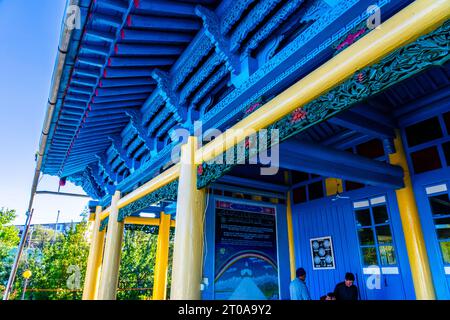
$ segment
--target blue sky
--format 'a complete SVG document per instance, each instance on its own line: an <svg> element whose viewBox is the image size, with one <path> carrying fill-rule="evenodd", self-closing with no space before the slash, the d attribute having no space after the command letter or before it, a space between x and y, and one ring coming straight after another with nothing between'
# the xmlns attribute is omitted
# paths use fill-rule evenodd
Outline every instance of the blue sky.
<svg viewBox="0 0 450 320"><path fill-rule="evenodd" d="M58 45L60 29L66 1L62 0L0 0L0 120L0 206L17 210L17 223L23 223L25 219L24 214L28 204L35 165L34 155L37 150L50 88L50 84ZM37 195L35 199L33 223L44 223L55 222L57 211L61 209L60 222L80 221L80 213L87 203L87 199L44 195ZM43 176L37 190L49 190L56 191L58 187L58 177ZM84 193L81 188L68 184L60 191L69 192Z"/></svg>

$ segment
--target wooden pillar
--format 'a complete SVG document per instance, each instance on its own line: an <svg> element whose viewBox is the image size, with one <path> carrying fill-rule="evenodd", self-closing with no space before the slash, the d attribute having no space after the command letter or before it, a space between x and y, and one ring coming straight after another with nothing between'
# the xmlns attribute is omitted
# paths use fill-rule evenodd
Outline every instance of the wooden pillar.
<svg viewBox="0 0 450 320"><path fill-rule="evenodd" d="M101 279L100 283L98 299L101 300L115 300L116 298L117 288L119 276L120 258L121 254L124 226L124 222L118 222L118 207L117 205L121 195L119 191L116 191L112 199L111 208L106 235L106 240L104 256L102 267Z"/></svg>
<svg viewBox="0 0 450 320"><path fill-rule="evenodd" d="M296 265L295 250L294 233L293 229L292 210L292 189L286 193L286 210L288 239L289 251L290 270L291 280L296 279ZM285 171L284 176L285 184L291 186L292 184L292 179L290 171Z"/></svg>
<svg viewBox="0 0 450 320"><path fill-rule="evenodd" d="M188 143L182 146L181 151L181 164L179 180L174 247L171 292L171 300L199 300L201 296L200 293L200 287L202 276L203 250L203 222L205 206L205 190L197 190L197 166L194 161L197 148L197 137L189 137Z"/></svg>
<svg viewBox="0 0 450 320"><path fill-rule="evenodd" d="M287 223L289 247L290 271L291 279L292 280L296 278L296 265L294 237L293 225L292 216L292 203L291 205L292 197L292 191L287 192L286 205Z"/></svg>
<svg viewBox="0 0 450 320"><path fill-rule="evenodd" d="M103 254L105 234L105 231L100 231L101 217L102 206L97 206L95 216L92 233L91 242L88 260L82 300L95 300L97 296L99 285L101 269Z"/></svg>
<svg viewBox="0 0 450 320"><path fill-rule="evenodd" d="M153 296L153 300L166 300L167 294L167 279L168 269L169 247L171 219L171 215L161 212L160 219L159 231L158 235L156 256L154 277Z"/></svg>
<svg viewBox="0 0 450 320"><path fill-rule="evenodd" d="M436 298L434 288L428 257L426 249L418 210L415 198L409 170L400 134L397 130L397 136L394 142L396 153L390 155L390 160L391 164L401 166L404 171L404 181L405 187L396 191L397 198L402 224L410 266L417 300L433 300Z"/></svg>

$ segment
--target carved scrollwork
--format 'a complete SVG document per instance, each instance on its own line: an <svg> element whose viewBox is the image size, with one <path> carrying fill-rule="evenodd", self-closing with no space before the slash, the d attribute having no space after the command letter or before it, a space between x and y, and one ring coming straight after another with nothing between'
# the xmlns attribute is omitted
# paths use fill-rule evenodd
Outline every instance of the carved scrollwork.
<svg viewBox="0 0 450 320"><path fill-rule="evenodd" d="M298 109L270 126L269 130L278 128L280 142L307 129L312 126L328 119L352 106L357 103L381 92L401 81L406 79L433 66L442 65L450 59L449 51L450 45L450 20L433 32L423 36L414 42L398 50L386 57L378 63L355 73L350 79L311 102L301 108L304 112L299 116ZM203 163L201 172L198 176L198 188L205 187L218 179L233 168L235 164ZM246 147L246 156L248 160L248 151ZM221 154L217 159L225 156Z"/></svg>
<svg viewBox="0 0 450 320"><path fill-rule="evenodd" d="M132 203L119 210L119 214L118 219L119 222L123 221L126 217L130 216L158 202L165 200L174 201L177 199L178 187L178 179L168 184Z"/></svg>

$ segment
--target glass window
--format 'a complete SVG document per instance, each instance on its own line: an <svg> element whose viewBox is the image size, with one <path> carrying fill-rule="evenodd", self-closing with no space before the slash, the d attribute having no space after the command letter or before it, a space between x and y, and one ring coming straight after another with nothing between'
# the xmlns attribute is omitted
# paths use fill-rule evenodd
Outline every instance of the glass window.
<svg viewBox="0 0 450 320"><path fill-rule="evenodd" d="M391 245L387 246L381 246L379 247L379 251L381 263L383 265L396 265L396 259L394 247Z"/></svg>
<svg viewBox="0 0 450 320"><path fill-rule="evenodd" d="M373 245L375 244L373 231L372 228L362 228L358 230L358 234L360 242L360 245Z"/></svg>
<svg viewBox="0 0 450 320"><path fill-rule="evenodd" d="M292 171L292 179L294 184L297 183L301 182L306 181L309 179L309 174L304 172L296 171Z"/></svg>
<svg viewBox="0 0 450 320"><path fill-rule="evenodd" d="M440 138L443 135L439 121L440 120L436 117L429 119L425 120L410 126L405 129L408 146L411 147L430 141Z"/></svg>
<svg viewBox="0 0 450 320"><path fill-rule="evenodd" d="M447 218L443 218L435 219L435 225L437 233L438 239L443 240L450 239L450 217L445 217Z"/></svg>
<svg viewBox="0 0 450 320"><path fill-rule="evenodd" d="M365 185L357 182L347 181L345 181L345 190L348 191L356 190L361 188L365 187Z"/></svg>
<svg viewBox="0 0 450 320"><path fill-rule="evenodd" d="M448 265L449 263L450 265L450 241L443 241L439 243L441 244L440 245L443 257L444 263Z"/></svg>
<svg viewBox="0 0 450 320"><path fill-rule="evenodd" d="M391 228L388 208L387 204L375 204L367 208L355 210L355 215L357 227L358 235L362 258L365 265L384 265L389 266L397 264L394 243Z"/></svg>
<svg viewBox="0 0 450 320"><path fill-rule="evenodd" d="M299 203L303 203L307 201L307 197L306 188L305 186L302 186L295 189L294 188L293 195L293 201L295 204Z"/></svg>
<svg viewBox="0 0 450 320"><path fill-rule="evenodd" d="M375 224L382 224L387 223L389 222L389 218L386 205L384 205L380 206L372 207L373 215Z"/></svg>
<svg viewBox="0 0 450 320"><path fill-rule="evenodd" d="M414 170L416 174L425 172L441 168L441 163L438 151L436 146L428 148L411 153L411 157Z"/></svg>
<svg viewBox="0 0 450 320"><path fill-rule="evenodd" d="M309 200L319 199L320 198L324 197L323 182L324 181L317 181L319 182L312 183L308 185Z"/></svg>
<svg viewBox="0 0 450 320"><path fill-rule="evenodd" d="M450 141L448 142L447 142L443 144L442 145L443 150L446 161L447 166L450 166Z"/></svg>
<svg viewBox="0 0 450 320"><path fill-rule="evenodd" d="M356 217L358 226L368 226L372 225L370 213L370 209L363 209L361 210L357 210L356 213Z"/></svg>
<svg viewBox="0 0 450 320"><path fill-rule="evenodd" d="M448 194L440 194L442 195L438 195L429 197L429 201L431 209L433 215L443 215L450 214L450 202Z"/></svg>
<svg viewBox="0 0 450 320"><path fill-rule="evenodd" d="M384 225L386 226L380 226L376 227L377 240L379 244L393 243L392 242L392 237L391 230L389 225Z"/></svg>
<svg viewBox="0 0 450 320"><path fill-rule="evenodd" d="M447 134L450 134L450 111L445 113L444 112L443 117L447 130Z"/></svg>
<svg viewBox="0 0 450 320"><path fill-rule="evenodd" d="M367 142L360 144L356 147L357 154L366 157L373 159L381 157L385 155L384 148L382 141L378 139L374 139Z"/></svg>
<svg viewBox="0 0 450 320"><path fill-rule="evenodd" d="M362 249L361 247L363 262L364 266L377 265L378 263L377 259L377 255L375 247L363 247Z"/></svg>

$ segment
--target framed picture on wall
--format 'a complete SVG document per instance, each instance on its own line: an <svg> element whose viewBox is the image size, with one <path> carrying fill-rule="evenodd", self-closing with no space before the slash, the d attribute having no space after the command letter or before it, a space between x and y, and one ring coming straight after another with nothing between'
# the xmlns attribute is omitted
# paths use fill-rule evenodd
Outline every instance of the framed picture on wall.
<svg viewBox="0 0 450 320"><path fill-rule="evenodd" d="M335 269L335 261L333 248L331 236L324 236L326 237L315 238L311 238L310 241L311 252L312 258L313 270L318 270Z"/></svg>

